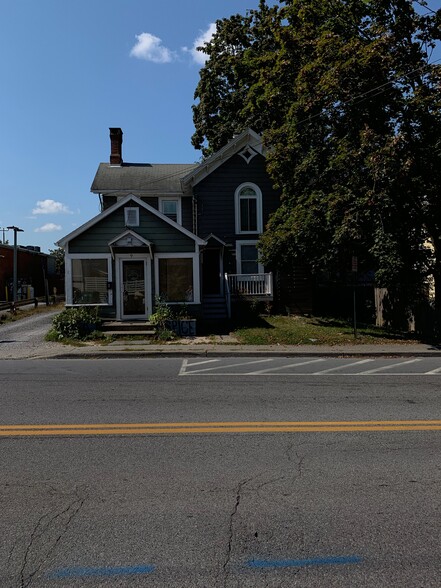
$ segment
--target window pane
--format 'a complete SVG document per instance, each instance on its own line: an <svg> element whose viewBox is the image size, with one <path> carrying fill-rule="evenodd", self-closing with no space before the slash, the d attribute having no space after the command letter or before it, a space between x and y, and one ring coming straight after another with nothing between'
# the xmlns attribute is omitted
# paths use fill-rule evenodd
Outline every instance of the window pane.
<svg viewBox="0 0 441 588"><path fill-rule="evenodd" d="M257 202L256 198L240 198L240 225L241 231L257 231Z"/></svg>
<svg viewBox="0 0 441 588"><path fill-rule="evenodd" d="M241 273L246 274L251 274L258 273L258 251L256 245L241 245Z"/></svg>
<svg viewBox="0 0 441 588"><path fill-rule="evenodd" d="M72 264L73 304L91 304L108 303L108 291L107 287L108 277L108 264L106 259L73 259Z"/></svg>
<svg viewBox="0 0 441 588"><path fill-rule="evenodd" d="M177 220L177 212L178 204L176 200L163 200L162 203L162 213L176 222Z"/></svg>
<svg viewBox="0 0 441 588"><path fill-rule="evenodd" d="M170 302L191 302L194 300L193 293L193 263L192 259L186 258L168 258L166 259L159 259L159 291L161 297Z"/></svg>
<svg viewBox="0 0 441 588"><path fill-rule="evenodd" d="M240 196L245 195L256 195L256 193L254 189L250 187L245 187L240 190Z"/></svg>

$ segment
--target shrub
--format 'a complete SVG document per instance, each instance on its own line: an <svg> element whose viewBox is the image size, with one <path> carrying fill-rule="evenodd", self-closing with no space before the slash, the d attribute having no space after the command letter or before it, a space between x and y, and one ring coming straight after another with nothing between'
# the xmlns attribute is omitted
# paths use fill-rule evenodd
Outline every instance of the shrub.
<svg viewBox="0 0 441 588"><path fill-rule="evenodd" d="M84 340L90 337L94 332L98 330L102 322L98 315L98 307L78 307L74 308L68 308L64 310L52 320L53 327L52 331L56 333L58 339L71 339Z"/></svg>
<svg viewBox="0 0 441 588"><path fill-rule="evenodd" d="M149 318L150 322L161 330L166 329L166 325L167 321L172 320L174 317L173 311L164 299L159 296L155 297L155 311Z"/></svg>

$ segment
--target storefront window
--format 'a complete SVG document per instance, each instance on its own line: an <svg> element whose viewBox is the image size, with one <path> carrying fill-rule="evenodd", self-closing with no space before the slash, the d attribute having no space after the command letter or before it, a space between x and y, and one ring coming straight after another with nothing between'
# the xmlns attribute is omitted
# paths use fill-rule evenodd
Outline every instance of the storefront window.
<svg viewBox="0 0 441 588"><path fill-rule="evenodd" d="M73 298L73 304L108 304L108 263L107 259L72 259L72 276Z"/></svg>
<svg viewBox="0 0 441 588"><path fill-rule="evenodd" d="M169 302L194 302L193 283L193 260L190 258L162 258L158 260L159 262L159 290L160 296Z"/></svg>

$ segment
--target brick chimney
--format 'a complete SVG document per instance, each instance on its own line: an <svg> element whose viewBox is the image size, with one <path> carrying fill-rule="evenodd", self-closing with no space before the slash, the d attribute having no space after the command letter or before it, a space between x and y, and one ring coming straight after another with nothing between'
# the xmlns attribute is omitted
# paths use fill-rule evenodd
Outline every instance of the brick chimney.
<svg viewBox="0 0 441 588"><path fill-rule="evenodd" d="M121 165L123 162L122 155L122 151L123 133L121 128L110 128L111 153L110 154L110 165Z"/></svg>

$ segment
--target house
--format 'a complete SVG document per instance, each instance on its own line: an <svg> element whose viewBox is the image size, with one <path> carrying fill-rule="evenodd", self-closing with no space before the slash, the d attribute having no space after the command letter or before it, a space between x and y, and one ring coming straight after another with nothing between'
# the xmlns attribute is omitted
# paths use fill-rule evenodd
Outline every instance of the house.
<svg viewBox="0 0 441 588"><path fill-rule="evenodd" d="M57 242L65 249L66 273L66 302L67 306L100 305L102 316L120 320L144 320L152 313L156 296L160 296L171 304L185 304L193 316L208 318L224 318L230 315L238 295L272 302L275 295L273 274L259 262L256 244L270 215L279 206L279 194L274 189L265 168L265 150L260 136L250 129L241 133L215 154L200 163L176 164L125 163L122 156L123 132L118 128L110 128L110 161L100 164L90 190L100 198L101 213Z"/></svg>

